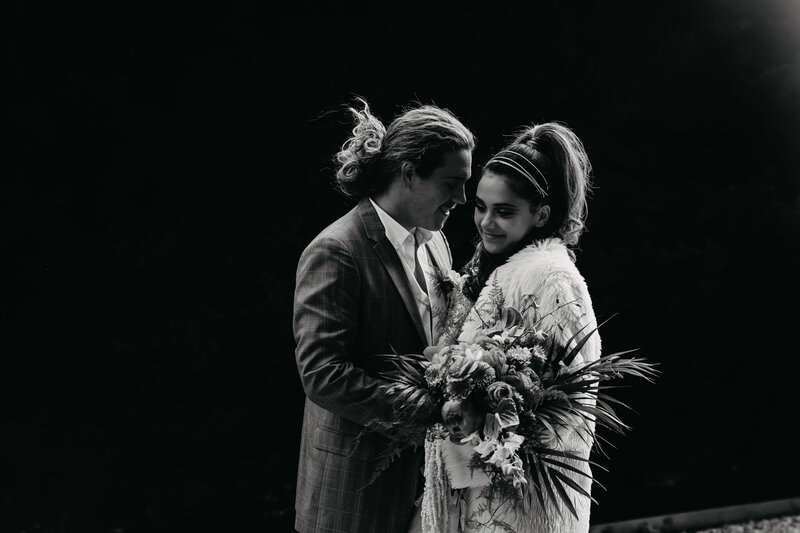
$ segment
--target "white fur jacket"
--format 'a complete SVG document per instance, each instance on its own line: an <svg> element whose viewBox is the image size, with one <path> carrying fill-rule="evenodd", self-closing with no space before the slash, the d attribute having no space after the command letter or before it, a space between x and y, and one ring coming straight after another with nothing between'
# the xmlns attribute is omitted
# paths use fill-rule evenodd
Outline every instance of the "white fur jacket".
<svg viewBox="0 0 800 533"><path fill-rule="evenodd" d="M489 294L494 286L502 289L506 306L524 309L523 298L535 297L538 309L530 308L526 313L531 321L544 316L538 326L564 346L577 331L586 325L582 332L588 333L596 327L596 320L586 283L576 267L567 248L560 239L547 239L530 245L515 254L504 264L496 269L479 296L475 306L477 310L493 306ZM590 500L572 491L572 499L579 516L578 520L562 505L561 514L555 509L556 503L546 498L544 510L535 497L533 509L517 509L509 516L503 517L519 532L586 533L589 528ZM598 332L594 332L571 365L581 365L599 359L601 351L601 342ZM588 458L591 447L584 437L572 433L563 436L563 449L575 451ZM474 310L467 316L459 340L470 341L482 324ZM589 492L592 484L588 478L562 470ZM481 504L477 489L469 489L476 501L470 502L467 496L467 505L474 510ZM583 471L590 473L588 463L566 460Z"/></svg>
<svg viewBox="0 0 800 533"><path fill-rule="evenodd" d="M597 325L588 290L584 279L571 259L569 251L560 239L551 238L536 242L524 248L495 270L480 294L475 304L475 310L468 315L459 336L459 340L471 340L482 325L476 311L488 309L495 305L490 301L489 294L495 285L502 290L506 305L522 310L524 296L535 296L538 309L529 308L528 317L532 321L536 319L533 313L544 316L539 327L565 345L576 331L588 323L585 333ZM572 364L579 364L599 359L601 349L600 337L595 332Z"/></svg>

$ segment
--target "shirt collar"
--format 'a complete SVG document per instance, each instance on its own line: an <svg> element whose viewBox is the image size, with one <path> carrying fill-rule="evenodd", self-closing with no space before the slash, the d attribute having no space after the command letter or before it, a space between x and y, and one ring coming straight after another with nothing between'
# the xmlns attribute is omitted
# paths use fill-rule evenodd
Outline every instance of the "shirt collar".
<svg viewBox="0 0 800 533"><path fill-rule="evenodd" d="M418 243L421 245L429 241L433 236L432 232L423 228L417 227L409 231L394 219L379 206L375 201L370 198L370 200L384 226L387 237L394 247L397 248L403 245L410 236L413 242L415 234Z"/></svg>

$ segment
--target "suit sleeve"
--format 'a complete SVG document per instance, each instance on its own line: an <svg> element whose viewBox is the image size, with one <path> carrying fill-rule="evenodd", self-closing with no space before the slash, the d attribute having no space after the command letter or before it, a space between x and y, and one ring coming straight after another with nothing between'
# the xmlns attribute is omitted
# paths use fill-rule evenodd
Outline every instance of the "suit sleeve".
<svg viewBox="0 0 800 533"><path fill-rule="evenodd" d="M361 286L359 273L351 254L343 244L333 239L322 239L314 242L306 249L299 260L296 279L293 325L296 344L296 362L303 387L309 399L324 408L354 422L381 431L377 420L389 420L392 412L390 403L378 388L387 383L371 376L358 365L354 357L360 312L359 305Z"/></svg>

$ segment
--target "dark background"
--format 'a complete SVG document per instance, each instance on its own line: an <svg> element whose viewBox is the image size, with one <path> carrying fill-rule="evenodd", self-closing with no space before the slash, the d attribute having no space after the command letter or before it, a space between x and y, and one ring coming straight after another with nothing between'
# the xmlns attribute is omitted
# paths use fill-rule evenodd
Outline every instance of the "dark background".
<svg viewBox="0 0 800 533"><path fill-rule="evenodd" d="M656 385L639 384L618 394L638 411L623 415L633 430L607 450L609 472L598 472L593 523L800 496L800 459L796 452L798 350L796 344L800 227L800 3L796 1L587 2L529 1L443 3L432 0L420 4L276 2L164 3L11 3L5 17L3 122L9 134L0 191L2 259L2 416L0 420L0 532L105 532L290 531L303 395L294 365L291 314L295 262L308 240L352 205L331 190L332 156L351 128L341 105L362 94L385 123L414 100L450 108L479 136L475 164L483 163L519 125L550 120L565 121L584 141L595 169L596 188L578 264L587 279L600 319L619 313L603 330L605 351L637 348L664 371ZM458 208L445 228L460 267L474 237L469 207Z"/></svg>

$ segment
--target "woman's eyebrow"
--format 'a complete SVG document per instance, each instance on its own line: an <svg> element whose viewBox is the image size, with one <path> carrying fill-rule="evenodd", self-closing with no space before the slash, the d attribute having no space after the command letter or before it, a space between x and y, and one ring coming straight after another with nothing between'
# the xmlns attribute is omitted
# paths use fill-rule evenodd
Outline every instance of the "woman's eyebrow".
<svg viewBox="0 0 800 533"><path fill-rule="evenodd" d="M519 207L518 206L514 204L508 203L496 203L494 204L490 204L494 207L513 208L515 209ZM484 204L486 204L486 202L478 196L476 195L473 200Z"/></svg>

